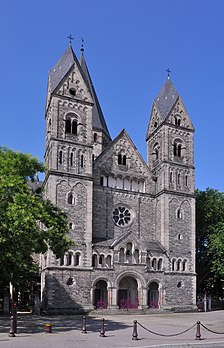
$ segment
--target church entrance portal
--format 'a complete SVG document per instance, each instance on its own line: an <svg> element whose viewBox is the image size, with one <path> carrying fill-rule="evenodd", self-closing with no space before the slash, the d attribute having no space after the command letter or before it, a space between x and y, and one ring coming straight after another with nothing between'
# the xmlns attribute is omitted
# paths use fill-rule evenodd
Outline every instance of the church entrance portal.
<svg viewBox="0 0 224 348"><path fill-rule="evenodd" d="M119 284L118 297L118 305L120 309L131 309L138 308L138 289L137 282L134 278L130 277L126 277L121 280Z"/></svg>
<svg viewBox="0 0 224 348"><path fill-rule="evenodd" d="M100 280L96 283L95 294L95 303L94 303L96 308L100 309L106 309L107 307L108 302L107 297L107 285L106 281L102 280Z"/></svg>
<svg viewBox="0 0 224 348"><path fill-rule="evenodd" d="M156 282L152 282L151 284L150 282L148 293L148 304L149 308L159 308L159 295L158 284Z"/></svg>

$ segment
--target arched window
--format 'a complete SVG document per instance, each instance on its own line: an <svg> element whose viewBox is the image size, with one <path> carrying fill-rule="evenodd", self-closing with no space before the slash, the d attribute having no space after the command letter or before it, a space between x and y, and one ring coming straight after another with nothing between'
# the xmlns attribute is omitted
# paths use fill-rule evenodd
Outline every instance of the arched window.
<svg viewBox="0 0 224 348"><path fill-rule="evenodd" d="M172 271L175 271L176 261L174 258L172 261Z"/></svg>
<svg viewBox="0 0 224 348"><path fill-rule="evenodd" d="M126 165L127 164L127 160L126 155L122 155L120 152L118 155L118 164L121 165Z"/></svg>
<svg viewBox="0 0 224 348"><path fill-rule="evenodd" d="M182 141L179 139L178 139L174 141L173 148L173 152L174 156L181 158L182 154L182 149L183 149L182 145Z"/></svg>
<svg viewBox="0 0 224 348"><path fill-rule="evenodd" d="M148 269L151 269L151 260L148 256L146 259L146 264Z"/></svg>
<svg viewBox="0 0 224 348"><path fill-rule="evenodd" d="M63 162L63 152L61 149L59 152L59 164L62 164Z"/></svg>
<svg viewBox="0 0 224 348"><path fill-rule="evenodd" d="M111 268L111 255L108 255L106 258L106 264L108 268Z"/></svg>
<svg viewBox="0 0 224 348"><path fill-rule="evenodd" d="M92 257L92 267L96 268L97 266L97 256L95 253Z"/></svg>
<svg viewBox="0 0 224 348"><path fill-rule="evenodd" d="M178 209L177 212L177 219L182 219L182 213L181 209Z"/></svg>
<svg viewBox="0 0 224 348"><path fill-rule="evenodd" d="M120 263L124 263L124 248L120 248L119 255L119 261Z"/></svg>
<svg viewBox="0 0 224 348"><path fill-rule="evenodd" d="M67 265L72 265L72 263L73 253L71 252L69 252L67 258Z"/></svg>
<svg viewBox="0 0 224 348"><path fill-rule="evenodd" d="M66 123L65 130L66 133L71 133L71 119L66 119Z"/></svg>
<svg viewBox="0 0 224 348"><path fill-rule="evenodd" d="M77 125L77 120L72 120L72 134L77 135L77 129L78 123Z"/></svg>
<svg viewBox="0 0 224 348"><path fill-rule="evenodd" d="M100 264L103 268L104 264L104 255L100 255L99 260L99 266Z"/></svg>
<svg viewBox="0 0 224 348"><path fill-rule="evenodd" d="M69 192L67 196L67 203L70 204L74 204L75 202L75 198L73 193L71 192Z"/></svg>
<svg viewBox="0 0 224 348"><path fill-rule="evenodd" d="M177 184L180 185L180 173L178 173L177 178Z"/></svg>
<svg viewBox="0 0 224 348"><path fill-rule="evenodd" d="M185 178L185 186L188 187L188 175L186 175Z"/></svg>
<svg viewBox="0 0 224 348"><path fill-rule="evenodd" d="M74 155L73 151L70 155L70 166L73 166L73 161Z"/></svg>
<svg viewBox="0 0 224 348"><path fill-rule="evenodd" d="M158 261L158 270L162 270L162 261L164 261L160 258Z"/></svg>
<svg viewBox="0 0 224 348"><path fill-rule="evenodd" d="M140 263L139 262L139 250L137 249L135 249L134 254L134 259L136 264Z"/></svg>
<svg viewBox="0 0 224 348"><path fill-rule="evenodd" d="M84 158L83 154L81 154L80 163L81 168L85 167L84 166Z"/></svg>
<svg viewBox="0 0 224 348"><path fill-rule="evenodd" d="M81 265L80 264L80 253L76 253L75 256L75 261L74 265L77 266Z"/></svg>
<svg viewBox="0 0 224 348"><path fill-rule="evenodd" d="M170 175L170 183L173 183L173 172L171 170Z"/></svg>
<svg viewBox="0 0 224 348"><path fill-rule="evenodd" d="M156 258L153 258L152 262L152 266L153 270L156 270Z"/></svg>
<svg viewBox="0 0 224 348"><path fill-rule="evenodd" d="M60 258L59 262L60 266L63 266L64 264L64 256Z"/></svg>
<svg viewBox="0 0 224 348"><path fill-rule="evenodd" d="M179 259L177 262L177 271L181 271L180 270L181 266L180 268L181 264L181 260Z"/></svg>
<svg viewBox="0 0 224 348"><path fill-rule="evenodd" d="M98 141L97 140L97 133L94 133L94 142Z"/></svg>
<svg viewBox="0 0 224 348"><path fill-rule="evenodd" d="M73 229L73 223L71 221L69 224L69 229Z"/></svg>

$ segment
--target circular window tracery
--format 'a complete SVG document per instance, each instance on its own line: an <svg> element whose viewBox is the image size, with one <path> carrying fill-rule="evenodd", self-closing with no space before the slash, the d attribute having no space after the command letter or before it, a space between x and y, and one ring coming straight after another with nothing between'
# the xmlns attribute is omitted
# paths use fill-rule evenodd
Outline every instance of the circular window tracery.
<svg viewBox="0 0 224 348"><path fill-rule="evenodd" d="M118 206L114 209L113 214L113 220L116 225L122 227L122 226L126 226L130 224L132 220L132 214L129 208L122 206Z"/></svg>

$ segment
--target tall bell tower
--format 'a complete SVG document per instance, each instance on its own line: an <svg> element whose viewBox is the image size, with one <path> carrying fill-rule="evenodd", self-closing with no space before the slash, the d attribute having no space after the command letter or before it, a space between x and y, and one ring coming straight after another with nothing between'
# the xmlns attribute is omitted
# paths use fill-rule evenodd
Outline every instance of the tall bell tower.
<svg viewBox="0 0 224 348"><path fill-rule="evenodd" d="M188 264L188 268L192 276L192 288L195 288L195 209L194 186L194 128L183 102L179 94L173 85L168 74L168 78L153 102L151 114L146 137L147 145L147 160L154 182L154 193L156 197L155 209L156 221L156 233L157 239L166 247L170 261L170 272L180 271L180 265Z"/></svg>
<svg viewBox="0 0 224 348"><path fill-rule="evenodd" d="M70 233L70 237L77 243L74 249L78 250L79 254L79 261L80 266L87 267L91 266L92 254L92 205L93 183L93 163L95 158L99 155L110 140L110 136L87 68L82 47L81 58L79 62L70 44L70 45L56 64L50 71L49 75L45 119L46 117L46 144L45 161L47 168L45 180L45 193L46 197L67 213ZM48 264L57 263L52 254Z"/></svg>

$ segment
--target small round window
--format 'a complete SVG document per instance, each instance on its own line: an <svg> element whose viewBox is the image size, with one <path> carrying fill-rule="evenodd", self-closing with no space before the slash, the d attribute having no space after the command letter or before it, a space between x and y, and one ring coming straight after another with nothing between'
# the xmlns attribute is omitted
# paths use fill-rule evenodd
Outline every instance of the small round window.
<svg viewBox="0 0 224 348"><path fill-rule="evenodd" d="M129 208L125 207L126 206L118 205L113 211L113 215L112 215L114 223L118 226L121 227L125 227L129 225L132 221L132 213Z"/></svg>

